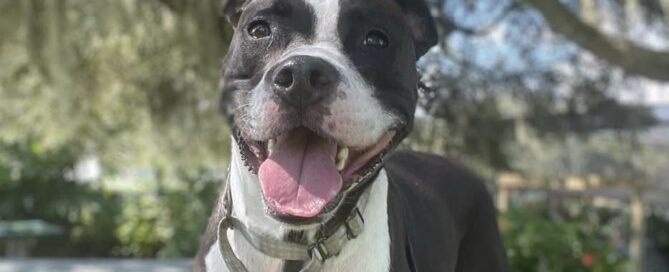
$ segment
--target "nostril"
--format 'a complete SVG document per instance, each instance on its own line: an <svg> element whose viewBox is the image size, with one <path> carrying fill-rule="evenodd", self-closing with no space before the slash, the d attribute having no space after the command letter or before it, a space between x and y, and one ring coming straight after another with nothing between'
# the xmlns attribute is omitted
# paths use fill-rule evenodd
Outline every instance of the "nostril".
<svg viewBox="0 0 669 272"><path fill-rule="evenodd" d="M326 74L324 71L320 70L314 70L311 72L310 79L310 84L315 88L321 88L326 87L332 84L333 80L330 75Z"/></svg>
<svg viewBox="0 0 669 272"><path fill-rule="evenodd" d="M284 68L286 69L282 69L275 77L274 80L274 84L278 85L279 87L288 88L292 86L294 81L292 72L290 69Z"/></svg>

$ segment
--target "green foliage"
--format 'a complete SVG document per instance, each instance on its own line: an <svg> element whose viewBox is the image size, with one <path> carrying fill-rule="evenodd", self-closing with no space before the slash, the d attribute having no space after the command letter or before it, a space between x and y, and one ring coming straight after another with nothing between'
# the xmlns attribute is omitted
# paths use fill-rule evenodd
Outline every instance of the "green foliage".
<svg viewBox="0 0 669 272"><path fill-rule="evenodd" d="M606 234L601 226L594 226L582 219L576 219L567 221L551 220L542 210L533 208L519 208L508 212L501 217L500 223L512 271L536 271L540 272L577 271L595 271L606 272L625 271L626 267L624 258L615 254L606 238Z"/></svg>
<svg viewBox="0 0 669 272"><path fill-rule="evenodd" d="M13 28L0 27L0 100L3 104L0 108L0 140L7 142L20 141L28 136L48 149L68 144L80 144L101 158L107 168L117 168L135 164L151 167L155 160L196 167L206 163L214 166L227 158L228 136L224 121L218 112L218 95L217 84L220 61L226 50L227 29L223 29L216 11L218 0L196 1L176 7L161 1L90 1L80 0L58 1L27 0L23 1L3 1L0 13L0 26L17 25ZM191 157L197 157L202 159L194 162Z"/></svg>
<svg viewBox="0 0 669 272"><path fill-rule="evenodd" d="M225 121L218 111L220 61L225 53L231 32L218 14L219 0L185 1L149 0L136 1L38 0L14 1L0 0L0 143L0 220L41 219L63 226L67 231L66 237L42 239L34 254L45 256L87 256L186 257L194 254L220 182L209 173L218 172L227 164L229 139ZM77 180L74 174L77 163L90 156L101 163L102 177L85 183ZM135 172L160 173L145 177Z"/></svg>
<svg viewBox="0 0 669 272"><path fill-rule="evenodd" d="M169 236L168 230L169 230L167 213L169 212L163 208L160 200L152 196L143 195L133 199L126 199L124 202L124 213L121 215L119 227L114 232L119 238L121 245L115 249L114 255L125 256L150 257L155 256Z"/></svg>
<svg viewBox="0 0 669 272"><path fill-rule="evenodd" d="M658 213L652 213L648 219L648 228L647 232L648 234L648 238L652 240L655 247L663 254L665 258L669 260L669 221Z"/></svg>
<svg viewBox="0 0 669 272"><path fill-rule="evenodd" d="M167 177L148 179L140 181L146 183L158 182L164 185L137 194L119 193L106 188L76 181L73 177L78 151L73 145L66 145L61 149L46 151L37 143L0 145L0 220L22 220L39 218L63 227L67 230L67 236L40 240L35 255L63 256L185 257L194 255L222 180L205 169L194 171L180 171L170 182L175 185L168 186Z"/></svg>
<svg viewBox="0 0 669 272"><path fill-rule="evenodd" d="M190 256L194 255L205 227L215 199L218 195L222 180L204 170L191 172L180 171L176 178L184 188L170 188L160 187L151 194L142 194L135 197L126 199L124 203L124 213L116 231L122 245L114 250L116 255L121 256L159 257L170 258ZM164 179L158 182L165 183Z"/></svg>
<svg viewBox="0 0 669 272"><path fill-rule="evenodd" d="M67 145L58 149L46 150L39 144L32 142L21 144L0 144L0 220L11 220L41 219L66 228L69 239L62 241L51 239L40 245L37 254L55 255L74 254L81 248L86 248L85 252L78 253L85 255L104 255L109 247L117 243L113 233L115 216L119 211L118 197L105 194L88 186L75 181L73 172L79 150L73 145Z"/></svg>
<svg viewBox="0 0 669 272"><path fill-rule="evenodd" d="M192 256L196 251L201 236L208 221L208 217L218 195L220 186L224 183L221 179L211 175L205 171L200 171L193 173L186 173L182 172L179 177L186 182L187 188L180 190L168 191L161 198L165 206L169 212L169 224L171 227L169 243L157 254L161 257L169 257Z"/></svg>
<svg viewBox="0 0 669 272"><path fill-rule="evenodd" d="M159 174L156 180L162 185L153 190L145 190L141 194L131 195L125 195L123 203L123 212L117 221L117 226L114 232L120 243L113 251L114 256L139 257L155 257L172 258L193 256L198 248L200 237L203 232L220 187L223 181L205 170L197 171L179 171L173 182L184 187L177 187L163 186L168 183Z"/></svg>

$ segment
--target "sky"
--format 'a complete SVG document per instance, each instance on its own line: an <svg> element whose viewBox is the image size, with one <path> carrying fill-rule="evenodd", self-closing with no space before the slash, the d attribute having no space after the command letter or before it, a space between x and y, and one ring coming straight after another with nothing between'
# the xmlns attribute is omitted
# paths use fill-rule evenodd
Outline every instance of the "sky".
<svg viewBox="0 0 669 272"><path fill-rule="evenodd" d="M665 123L669 123L669 105L665 105L667 106L662 106L654 107L654 109L653 111L658 118L659 119L663 122Z"/></svg>
<svg viewBox="0 0 669 272"><path fill-rule="evenodd" d="M640 99L642 103L652 106L657 107L666 106L664 107L669 107L669 84L665 83L665 84L656 83L652 82L648 82L643 88L643 92L644 96Z"/></svg>

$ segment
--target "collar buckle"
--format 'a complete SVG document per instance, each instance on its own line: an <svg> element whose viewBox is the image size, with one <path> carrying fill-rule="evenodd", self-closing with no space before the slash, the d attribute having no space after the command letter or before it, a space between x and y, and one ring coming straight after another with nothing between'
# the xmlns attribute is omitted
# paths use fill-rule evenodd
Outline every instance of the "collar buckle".
<svg viewBox="0 0 669 272"><path fill-rule="evenodd" d="M322 243L318 243L312 250L312 258L322 263L323 262L330 257L327 248Z"/></svg>
<svg viewBox="0 0 669 272"><path fill-rule="evenodd" d="M347 232L348 239L351 240L356 238L363 232L364 226L364 219L358 207L356 207L351 214L350 214L345 222L345 224Z"/></svg>

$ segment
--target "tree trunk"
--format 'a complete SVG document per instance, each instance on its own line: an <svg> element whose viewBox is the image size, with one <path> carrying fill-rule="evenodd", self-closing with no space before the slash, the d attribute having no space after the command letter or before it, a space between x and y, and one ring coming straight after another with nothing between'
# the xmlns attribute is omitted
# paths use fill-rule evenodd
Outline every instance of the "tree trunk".
<svg viewBox="0 0 669 272"><path fill-rule="evenodd" d="M635 188L632 193L630 204L631 227L630 246L629 250L632 266L632 271L636 272L640 272L644 271L643 268L645 253L644 255L645 243L645 209L641 189Z"/></svg>
<svg viewBox="0 0 669 272"><path fill-rule="evenodd" d="M45 8L45 3L41 0L30 0L25 2L25 16L27 28L27 45L28 53L31 59L35 64L42 75L48 78L50 77L45 58L44 49L46 46L46 34L47 30L45 27Z"/></svg>
<svg viewBox="0 0 669 272"><path fill-rule="evenodd" d="M48 34L46 37L47 41L45 55L48 62L47 66L54 82L58 87L65 88L69 88L71 67L71 60L68 56L69 51L66 45L67 41L66 36L68 29L68 25L66 13L67 9L67 0L56 0L48 2L48 25Z"/></svg>
<svg viewBox="0 0 669 272"><path fill-rule="evenodd" d="M669 0L658 0L659 2L659 4L663 12L666 23L669 24Z"/></svg>
<svg viewBox="0 0 669 272"><path fill-rule="evenodd" d="M44 0L31 0L25 2L27 26L27 44L28 52L32 62L36 65L41 74L50 82L64 88L66 82L68 82L68 70L70 61L67 55L65 34L67 29L66 4L66 0L42 1Z"/></svg>

